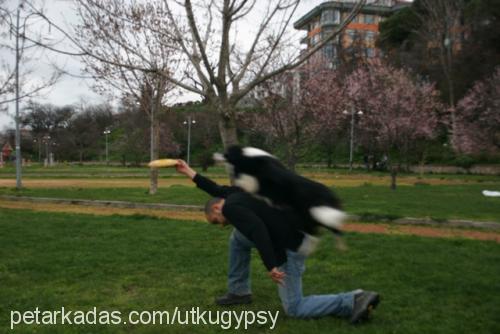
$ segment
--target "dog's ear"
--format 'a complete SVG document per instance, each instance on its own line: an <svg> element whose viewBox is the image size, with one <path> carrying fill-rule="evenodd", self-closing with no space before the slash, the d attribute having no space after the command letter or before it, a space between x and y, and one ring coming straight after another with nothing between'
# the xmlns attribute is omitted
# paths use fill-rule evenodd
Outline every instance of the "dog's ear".
<svg viewBox="0 0 500 334"><path fill-rule="evenodd" d="M216 152L218 153L214 153L212 157L215 162L226 162L226 158L225 158L224 154L220 153Z"/></svg>

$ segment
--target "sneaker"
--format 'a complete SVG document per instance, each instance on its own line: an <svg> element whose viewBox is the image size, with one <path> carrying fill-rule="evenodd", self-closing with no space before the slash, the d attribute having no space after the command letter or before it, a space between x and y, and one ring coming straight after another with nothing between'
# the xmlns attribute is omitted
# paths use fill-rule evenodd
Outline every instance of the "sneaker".
<svg viewBox="0 0 500 334"><path fill-rule="evenodd" d="M251 294L241 295L237 295L232 293L228 293L220 297L216 298L215 303L218 305L222 306L233 305L250 304L252 301L252 296Z"/></svg>
<svg viewBox="0 0 500 334"><path fill-rule="evenodd" d="M380 301L380 297L378 293L370 291L363 291L363 292L356 294L354 300L354 305L352 314L350 319L350 323L353 324L357 323L362 320L368 319L372 310L376 308Z"/></svg>

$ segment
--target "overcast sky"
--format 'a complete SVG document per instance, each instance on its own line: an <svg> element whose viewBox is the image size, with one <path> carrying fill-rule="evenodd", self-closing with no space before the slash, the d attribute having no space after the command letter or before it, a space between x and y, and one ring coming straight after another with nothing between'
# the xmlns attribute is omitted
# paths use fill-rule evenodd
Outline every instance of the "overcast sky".
<svg viewBox="0 0 500 334"><path fill-rule="evenodd" d="M55 85L41 95L37 100L42 103L51 103L57 105L75 104L84 99L88 103L100 103L107 99L96 94L91 90L92 80L78 78L65 75ZM35 82L40 82L49 77L52 72L52 68L49 64L54 62L63 67L68 72L77 75L83 75L78 58L59 55L49 52L43 52L37 51L32 60L25 64L25 69L34 71L29 76L29 80ZM71 0L47 0L45 6L48 16L63 26L77 23L78 19ZM14 127L13 115L15 114L14 104L10 104L7 113L0 112L0 130L6 127ZM325 0L304 0L295 15L293 22L319 4ZM5 50L0 49L0 59L9 63L12 67L15 61L14 54ZM36 25L36 18L32 29L36 30L48 35L52 34L46 24L42 24ZM20 0L7 0L7 7L10 9L15 9ZM242 35L240 40L245 40L245 30L241 29L237 35ZM15 39L11 37L7 39L15 47ZM257 1L263 6L266 0ZM196 98L191 95L190 99Z"/></svg>

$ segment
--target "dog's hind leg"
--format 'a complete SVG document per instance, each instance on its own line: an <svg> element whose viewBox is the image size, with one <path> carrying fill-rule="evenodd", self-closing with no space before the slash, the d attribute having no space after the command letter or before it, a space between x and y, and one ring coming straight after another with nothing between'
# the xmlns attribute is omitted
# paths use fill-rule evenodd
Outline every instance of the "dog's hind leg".
<svg viewBox="0 0 500 334"><path fill-rule="evenodd" d="M343 232L337 229L333 228L325 227L333 233L335 241L335 247L340 250L343 251L347 250L347 245L343 237Z"/></svg>

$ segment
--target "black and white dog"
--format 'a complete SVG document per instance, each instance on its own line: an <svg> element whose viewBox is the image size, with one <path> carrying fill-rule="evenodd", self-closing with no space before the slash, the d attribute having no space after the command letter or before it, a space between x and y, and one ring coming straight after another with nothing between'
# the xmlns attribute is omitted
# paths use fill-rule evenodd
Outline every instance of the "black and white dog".
<svg viewBox="0 0 500 334"><path fill-rule="evenodd" d="M329 188L324 185L301 176L289 170L280 163L277 158L262 150L251 147L230 146L223 156L215 154L214 159L225 161L235 185L250 193L263 198L271 204L279 206L289 206L296 210L301 216L304 224L301 228L307 235L316 234L319 224L332 231L337 237L342 234L340 229L347 216L341 209L340 201ZM310 253L309 249L306 253Z"/></svg>

